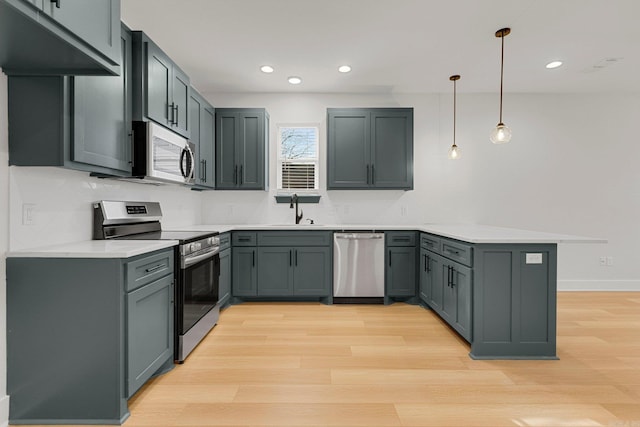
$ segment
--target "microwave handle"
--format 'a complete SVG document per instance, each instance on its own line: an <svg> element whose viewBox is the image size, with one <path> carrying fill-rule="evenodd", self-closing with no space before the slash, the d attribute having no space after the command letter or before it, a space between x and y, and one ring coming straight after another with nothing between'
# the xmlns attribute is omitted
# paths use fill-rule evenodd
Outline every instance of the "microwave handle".
<svg viewBox="0 0 640 427"><path fill-rule="evenodd" d="M193 151L192 153L191 149L187 146L183 148L180 158L180 170L183 177L187 179L191 179L193 177L195 169L194 158ZM186 172L184 165L186 158Z"/></svg>

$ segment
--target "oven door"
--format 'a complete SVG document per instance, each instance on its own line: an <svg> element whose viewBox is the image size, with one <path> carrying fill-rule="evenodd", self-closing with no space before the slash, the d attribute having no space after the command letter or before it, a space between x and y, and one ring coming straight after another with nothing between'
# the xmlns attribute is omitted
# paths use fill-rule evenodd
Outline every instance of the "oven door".
<svg viewBox="0 0 640 427"><path fill-rule="evenodd" d="M176 291L176 311L177 335L183 335L214 307L218 301L220 265L219 248L215 249L205 253L181 259L181 265L179 281Z"/></svg>

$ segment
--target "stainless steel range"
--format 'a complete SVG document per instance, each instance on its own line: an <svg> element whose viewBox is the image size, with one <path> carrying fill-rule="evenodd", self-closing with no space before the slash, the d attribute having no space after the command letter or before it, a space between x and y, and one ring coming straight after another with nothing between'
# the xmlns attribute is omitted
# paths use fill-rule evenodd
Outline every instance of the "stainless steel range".
<svg viewBox="0 0 640 427"><path fill-rule="evenodd" d="M179 244L176 249L175 324L175 343L174 360L181 364L189 354L217 323L219 314L218 300L219 296L218 288L220 268L218 232L162 231L160 221L162 215L159 202L104 201L93 204L94 218L93 238L97 240L110 239L145 240L178 240Z"/></svg>

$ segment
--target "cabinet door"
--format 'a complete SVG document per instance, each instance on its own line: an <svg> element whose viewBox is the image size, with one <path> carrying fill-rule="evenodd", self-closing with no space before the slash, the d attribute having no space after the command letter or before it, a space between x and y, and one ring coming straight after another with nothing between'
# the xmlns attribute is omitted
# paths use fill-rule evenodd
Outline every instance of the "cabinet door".
<svg viewBox="0 0 640 427"><path fill-rule="evenodd" d="M202 161L200 155L201 112L203 107L198 95L192 90L189 100L189 122L190 134L189 141L195 145L194 156L195 154L195 181L197 185L203 183L204 173L202 170Z"/></svg>
<svg viewBox="0 0 640 427"><path fill-rule="evenodd" d="M472 320L472 269L454 262L452 273L452 287L455 291L456 297L455 306L456 304L456 316L452 325L466 340L471 341L472 335L471 318Z"/></svg>
<svg viewBox="0 0 640 427"><path fill-rule="evenodd" d="M173 276L169 275L127 294L127 397L131 396L168 360L173 356Z"/></svg>
<svg viewBox="0 0 640 427"><path fill-rule="evenodd" d="M330 296L332 287L331 251L329 247L299 247L294 249L294 276L293 280L294 286L293 293L297 296Z"/></svg>
<svg viewBox="0 0 640 427"><path fill-rule="evenodd" d="M220 252L220 264L219 287L219 302L220 306L224 306L230 298L231 292L231 249L226 249Z"/></svg>
<svg viewBox="0 0 640 427"><path fill-rule="evenodd" d="M442 306L440 312L440 314L445 321L451 325L455 324L457 306L456 297L456 291L454 286L452 286L453 274L451 262L444 262L442 265L442 275L443 289Z"/></svg>
<svg viewBox="0 0 640 427"><path fill-rule="evenodd" d="M182 72L179 68L174 65L172 68L172 103L173 112L171 117L172 123L172 129L176 132L187 138L190 136L189 115L190 81L188 76Z"/></svg>
<svg viewBox="0 0 640 427"><path fill-rule="evenodd" d="M120 61L120 45L119 41L120 27L120 0L61 0L58 7L50 0L45 0L44 5L44 12L67 29L82 39L110 60L116 66Z"/></svg>
<svg viewBox="0 0 640 427"><path fill-rule="evenodd" d="M259 281L257 294L260 296L289 296L293 295L293 263L294 249L290 247L260 247L258 250L258 273Z"/></svg>
<svg viewBox="0 0 640 427"><path fill-rule="evenodd" d="M387 284L387 295L391 297L398 296L416 296L416 247L389 247L387 250L387 265L386 272Z"/></svg>
<svg viewBox="0 0 640 427"><path fill-rule="evenodd" d="M214 139L215 135L215 113L213 107L205 107L202 111L200 135L199 159L199 163L201 170L201 185L202 185L212 188L215 186L215 170L214 147L215 143ZM191 129L192 133L195 130Z"/></svg>
<svg viewBox="0 0 640 427"><path fill-rule="evenodd" d="M443 304L444 288L447 286L445 282L447 277L445 273L446 269L443 263L442 257L431 252L428 252L429 257L428 259L429 263L428 272L426 279L429 295L428 303L432 309L439 313L442 311Z"/></svg>
<svg viewBox="0 0 640 427"><path fill-rule="evenodd" d="M413 189L413 115L411 111L401 110L377 111L371 112L371 172L370 183L377 188Z"/></svg>
<svg viewBox="0 0 640 427"><path fill-rule="evenodd" d="M419 295L422 301L429 303L431 296L431 288L429 280L429 276L431 264L430 259L429 253L426 249L422 248L420 250L420 259L419 282Z"/></svg>
<svg viewBox="0 0 640 427"><path fill-rule="evenodd" d="M368 188L370 184L371 169L370 152L370 114L363 110L344 111L344 110L328 110L328 140L327 189L354 188Z"/></svg>
<svg viewBox="0 0 640 427"><path fill-rule="evenodd" d="M257 296L257 290L256 247L234 247L232 251L232 294L235 296Z"/></svg>
<svg viewBox="0 0 640 427"><path fill-rule="evenodd" d="M238 182L239 187L245 189L264 189L264 183L265 173L264 169L265 159L265 115L261 112L241 112L238 117L239 123L239 130L236 150L239 159Z"/></svg>
<svg viewBox="0 0 640 427"><path fill-rule="evenodd" d="M238 139L239 125L238 113L234 113L220 112L219 109L216 113L216 119L215 128L216 136L215 140L216 146L215 156L216 166L216 181L215 186L219 189L231 189L236 188L238 180L238 165L236 161L236 154L235 141Z"/></svg>
<svg viewBox="0 0 640 427"><path fill-rule="evenodd" d="M171 127L171 123L173 113L171 109L172 62L165 56L163 52L152 43L146 43L147 53L146 93L147 97L146 101L146 116L164 126Z"/></svg>
<svg viewBox="0 0 640 427"><path fill-rule="evenodd" d="M71 141L72 145L70 152L72 161L104 167L129 173L131 172L131 151L132 89L130 79L132 75L132 44L130 32L123 30L121 39L122 61L120 76L79 76L73 77L73 129Z"/></svg>

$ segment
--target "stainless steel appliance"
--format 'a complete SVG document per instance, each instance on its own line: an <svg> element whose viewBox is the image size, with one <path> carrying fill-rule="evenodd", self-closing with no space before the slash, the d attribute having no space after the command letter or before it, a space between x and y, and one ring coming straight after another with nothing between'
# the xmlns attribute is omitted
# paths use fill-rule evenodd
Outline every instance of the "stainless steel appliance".
<svg viewBox="0 0 640 427"><path fill-rule="evenodd" d="M162 216L159 202L149 202L101 201L93 204L94 218L94 239L161 240L177 240L180 244L176 247L175 320L175 342L174 360L182 364L187 356L217 323L219 314L218 302L220 265L218 232L162 231L160 221Z"/></svg>
<svg viewBox="0 0 640 427"><path fill-rule="evenodd" d="M177 134L151 121L146 122L134 121L132 126L134 138L132 174L134 178L143 178L160 181L194 184L195 180L194 172L195 168L194 144Z"/></svg>
<svg viewBox="0 0 640 427"><path fill-rule="evenodd" d="M384 233L364 232L351 232L349 233L334 233L334 302L383 302L384 296Z"/></svg>

